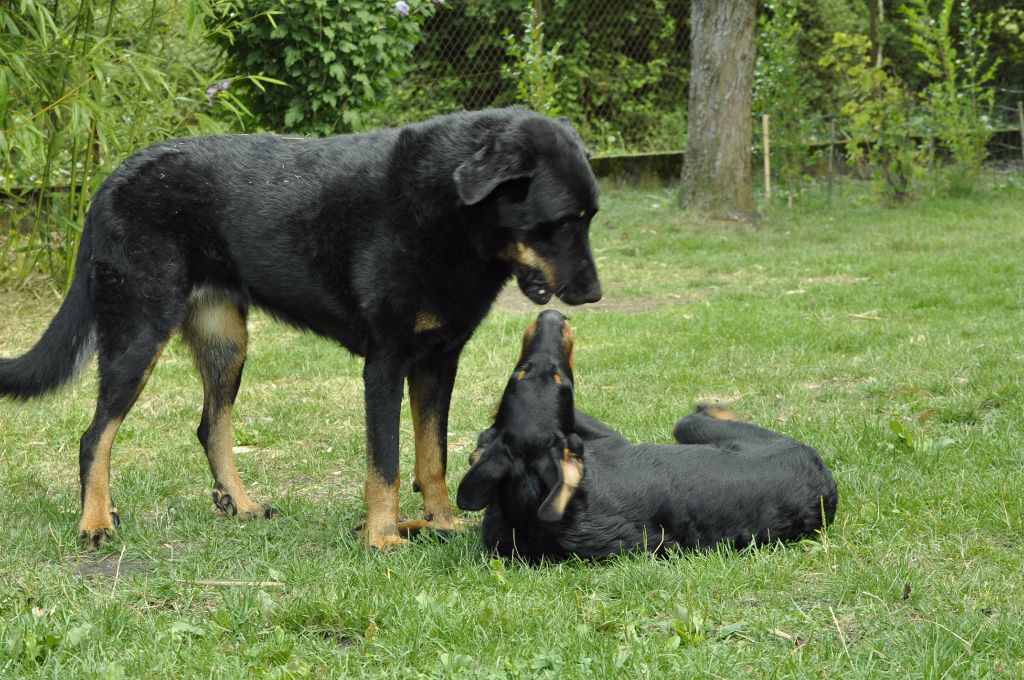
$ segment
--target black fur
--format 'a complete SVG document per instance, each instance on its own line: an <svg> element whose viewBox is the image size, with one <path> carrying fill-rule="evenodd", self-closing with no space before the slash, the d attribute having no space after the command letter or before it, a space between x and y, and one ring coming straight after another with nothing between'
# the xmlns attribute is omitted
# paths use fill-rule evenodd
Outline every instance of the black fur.
<svg viewBox="0 0 1024 680"><path fill-rule="evenodd" d="M241 323L242 332L224 327L216 338L193 337L190 341L207 382L207 402L199 435L204 447L213 412L233 402L244 357L244 325L248 307L257 306L298 327L318 333L365 357L366 407L371 465L386 484L397 484L399 411L405 377L415 371L435 393L423 396L427 408L445 424L458 355L506 282L513 274L526 295L542 304L554 294L571 305L598 300L601 293L589 244L589 223L598 206L596 183L577 135L568 125L518 107L445 116L398 129L326 138L234 135L179 139L158 143L131 156L106 179L92 199L71 291L39 343L22 357L0 360L0 395L27 400L67 383L92 352L92 338L99 353L100 391L95 420L81 443L83 486L97 437L128 412L165 340L203 310L217 309L221 320Z"/></svg>
<svg viewBox="0 0 1024 680"><path fill-rule="evenodd" d="M717 410L702 407L679 421L673 430L679 445L632 444L608 426L574 408L570 329L559 312L543 312L524 340L523 353L503 395L493 427L481 433L470 470L459 485L457 503L464 510L486 509L481 529L485 545L505 557L517 556L525 560L604 557L637 549L660 553L674 548L706 549L720 543L737 547L796 539L810 534L834 519L838 498L835 481L816 450L798 441L747 423L713 417ZM552 502L564 480L562 464L573 457L582 469L582 478L562 512Z"/></svg>

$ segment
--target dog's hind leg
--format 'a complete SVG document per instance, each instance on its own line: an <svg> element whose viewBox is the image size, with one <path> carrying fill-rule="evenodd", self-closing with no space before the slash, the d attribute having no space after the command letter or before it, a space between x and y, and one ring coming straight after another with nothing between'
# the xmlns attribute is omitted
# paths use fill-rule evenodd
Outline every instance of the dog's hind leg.
<svg viewBox="0 0 1024 680"><path fill-rule="evenodd" d="M699 405L695 412L679 420L673 430L674 438L681 444L708 444L739 453L750 451L760 451L771 445L780 444L791 444L794 440L786 436L751 423L741 421L730 411L719 406Z"/></svg>
<svg viewBox="0 0 1024 680"><path fill-rule="evenodd" d="M99 393L94 418L81 439L79 455L82 515L79 526L79 535L86 550L94 550L113 534L120 522L120 517L112 501L110 491L110 473L111 449L119 427L145 385L170 332L158 332L146 326L131 333L118 332L104 333L101 327L99 342Z"/></svg>
<svg viewBox="0 0 1024 680"><path fill-rule="evenodd" d="M232 410L239 387L247 349L247 333L244 307L226 293L201 289L192 295L181 335L194 354L204 385L203 412L197 435L205 450L214 480L213 502L224 513L244 519L255 517L269 517L275 512L273 508L253 501L248 495L236 467L233 445Z"/></svg>
<svg viewBox="0 0 1024 680"><path fill-rule="evenodd" d="M399 530L409 533L421 528L427 528L444 531L460 528L461 522L454 515L445 479L447 460L447 430L450 401L456 373L459 354L458 350L444 354L430 356L414 365L408 375L410 401L415 435L415 488L423 494L424 520L400 523Z"/></svg>

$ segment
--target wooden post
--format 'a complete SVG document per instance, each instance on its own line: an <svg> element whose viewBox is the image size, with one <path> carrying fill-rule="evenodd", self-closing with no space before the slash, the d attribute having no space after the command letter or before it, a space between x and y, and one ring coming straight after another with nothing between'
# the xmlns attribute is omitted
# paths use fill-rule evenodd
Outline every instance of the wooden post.
<svg viewBox="0 0 1024 680"><path fill-rule="evenodd" d="M1022 159L1024 159L1024 101L1018 100L1017 105L1018 113L1020 130Z"/></svg>
<svg viewBox="0 0 1024 680"><path fill-rule="evenodd" d="M766 201L770 203L771 197L770 159L769 117L769 114L762 114L763 143L764 159L764 178Z"/></svg>
<svg viewBox="0 0 1024 680"><path fill-rule="evenodd" d="M836 118L830 115L830 133L829 142L828 165L828 176L827 195L829 204L832 200L834 176L835 172L835 147L836 125Z"/></svg>

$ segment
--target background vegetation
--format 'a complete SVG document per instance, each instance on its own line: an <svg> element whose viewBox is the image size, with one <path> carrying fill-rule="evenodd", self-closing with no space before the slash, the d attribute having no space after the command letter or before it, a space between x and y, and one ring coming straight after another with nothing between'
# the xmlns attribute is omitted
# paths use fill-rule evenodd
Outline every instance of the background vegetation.
<svg viewBox="0 0 1024 680"><path fill-rule="evenodd" d="M597 153L680 149L684 147L689 53L689 5L681 0L598 0L594 2L501 0L481 4L464 0L240 2L236 0L8 0L0 8L0 287L36 279L66 286L71 277L83 215L96 184L129 153L156 140L179 135L267 129L324 134L397 124L456 109L503 105L519 101L570 117ZM881 194L894 203L920 196L970 191L995 131L1007 126L1024 91L1018 77L1024 67L1024 2L907 0L889 3L876 37L885 55L880 66L869 61L867 2L772 0L760 6L755 114L771 114L777 188L791 201L801 199L818 169L831 115L838 116L839 132L855 171L876 176Z"/></svg>

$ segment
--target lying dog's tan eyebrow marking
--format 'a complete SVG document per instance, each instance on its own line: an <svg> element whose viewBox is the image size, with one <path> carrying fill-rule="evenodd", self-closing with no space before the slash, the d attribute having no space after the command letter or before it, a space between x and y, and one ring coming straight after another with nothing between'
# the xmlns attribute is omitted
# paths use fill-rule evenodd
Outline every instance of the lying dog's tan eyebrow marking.
<svg viewBox="0 0 1024 680"><path fill-rule="evenodd" d="M519 362L522 363L526 355L535 335L537 327L537 322L535 318L524 332L521 353L519 358Z"/></svg>
<svg viewBox="0 0 1024 680"><path fill-rule="evenodd" d="M557 374L559 373L554 373L553 375L553 379L556 384L561 384L562 380L561 375Z"/></svg>

